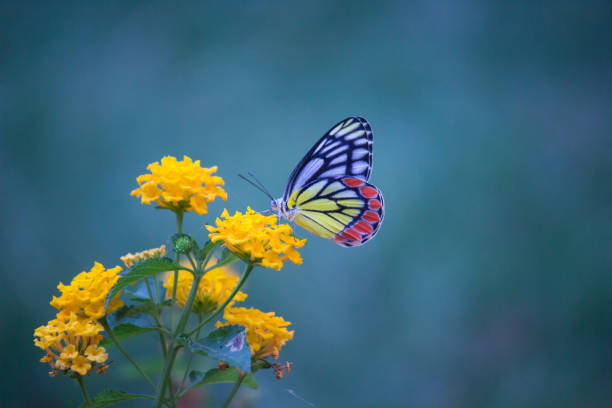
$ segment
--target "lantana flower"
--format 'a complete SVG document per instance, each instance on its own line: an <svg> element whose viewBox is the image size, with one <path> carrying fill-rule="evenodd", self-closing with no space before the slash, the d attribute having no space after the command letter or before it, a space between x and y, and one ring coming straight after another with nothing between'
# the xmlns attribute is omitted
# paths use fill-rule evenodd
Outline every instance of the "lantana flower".
<svg viewBox="0 0 612 408"><path fill-rule="evenodd" d="M216 226L206 225L211 242L223 241L225 246L231 251L247 261L278 270L282 268L284 261L289 260L298 265L302 264L302 259L297 249L305 245L307 239L298 239L294 237L292 228L287 224L278 224L278 219L276 215L267 216L257 213L250 208L243 214L237 211L234 216L230 216L225 208L220 218L216 218Z"/></svg>
<svg viewBox="0 0 612 408"><path fill-rule="evenodd" d="M101 264L96 261L90 271L84 271L74 277L69 286L61 283L57 286L62 294L58 297L54 296L50 304L61 312L58 313L58 318L68 318L72 313L96 320L99 319L123 306L123 303L117 295L106 307L106 298L109 292L121 276L119 274L123 269L119 266L107 269Z"/></svg>
<svg viewBox="0 0 612 408"><path fill-rule="evenodd" d="M217 171L217 166L206 168L201 167L199 160L194 161L186 155L181 162L171 155L161 158L161 164L157 162L151 163L147 167L151 174L144 174L137 177L139 187L131 192L132 196L140 197L143 204L156 203L159 207L173 210L194 211L200 215L207 214L208 204L218 197L227 200L227 194L223 188L224 182L221 177L211 175Z"/></svg>
<svg viewBox="0 0 612 408"><path fill-rule="evenodd" d="M46 351L46 355L39 361L51 364L52 370L72 371L81 375L86 375L95 367L104 363L109 358L106 349L98 345L103 337L100 333L104 330L102 326L97 320L85 318L72 312L67 318L59 318L49 321L47 325L38 327L34 332L34 342L36 346Z"/></svg>
<svg viewBox="0 0 612 408"><path fill-rule="evenodd" d="M230 267L220 267L207 272L201 279L193 306L193 311L199 314L208 314L215 310L228 298L232 291L238 283L239 279ZM179 271L178 276L178 283L176 293L176 299L177 303L180 307L184 307L188 297L193 281L193 275L187 271ZM169 297L172 292L174 284L174 274L170 272L163 284L167 291ZM244 301L248 295L242 291L238 291L228 306L232 306L235 302ZM217 261L212 259L211 265Z"/></svg>
<svg viewBox="0 0 612 408"><path fill-rule="evenodd" d="M262 359L268 356L278 359L281 348L285 345L285 343L293 338L294 331L289 331L286 327L292 324L279 316L275 316L274 312L265 313L255 308L229 307L224 310L224 318L225 322L217 322L215 327L219 327L231 324L236 324L244 326L246 330L247 341L250 346L253 359Z"/></svg>

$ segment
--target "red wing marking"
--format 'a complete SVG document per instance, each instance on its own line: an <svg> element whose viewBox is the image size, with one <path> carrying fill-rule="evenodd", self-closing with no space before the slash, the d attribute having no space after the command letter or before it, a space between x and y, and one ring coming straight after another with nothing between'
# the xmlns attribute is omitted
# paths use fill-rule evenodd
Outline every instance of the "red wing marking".
<svg viewBox="0 0 612 408"><path fill-rule="evenodd" d="M379 215L376 213L372 211L366 211L362 217L362 219L363 219L371 223L378 222L380 219Z"/></svg>
<svg viewBox="0 0 612 408"><path fill-rule="evenodd" d="M344 184L350 187L355 187L360 186L364 184L364 181L360 179L347 177L343 179Z"/></svg>
<svg viewBox="0 0 612 408"><path fill-rule="evenodd" d="M361 195L367 198L372 198L377 196L379 194L378 193L375 188L370 187L366 186L360 188Z"/></svg>
<svg viewBox="0 0 612 408"><path fill-rule="evenodd" d="M338 234L334 236L334 241L339 244L343 244L347 241L345 239L340 236L340 234Z"/></svg>
<svg viewBox="0 0 612 408"><path fill-rule="evenodd" d="M345 239L350 240L359 240L361 239L361 235L357 232L351 229L344 230L346 231L341 232L341 236Z"/></svg>
<svg viewBox="0 0 612 408"><path fill-rule="evenodd" d="M371 199L368 204L370 209L377 209L381 207L381 202L375 199Z"/></svg>
<svg viewBox="0 0 612 408"><path fill-rule="evenodd" d="M353 228L357 231L361 233L367 234L371 234L373 233L373 229L371 225L363 221L358 221L354 226Z"/></svg>

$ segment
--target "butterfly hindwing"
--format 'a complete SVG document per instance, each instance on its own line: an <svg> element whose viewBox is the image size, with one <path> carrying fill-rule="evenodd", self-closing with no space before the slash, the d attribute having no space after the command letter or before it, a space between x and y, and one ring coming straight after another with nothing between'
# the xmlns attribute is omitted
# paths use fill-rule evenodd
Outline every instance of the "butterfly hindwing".
<svg viewBox="0 0 612 408"><path fill-rule="evenodd" d="M372 165L372 129L365 119L358 117L349 117L332 127L308 152L292 172L287 183L282 199L287 202L294 192L302 189L316 180L327 178L338 178L344 176L352 176L367 181L370 176Z"/></svg>
<svg viewBox="0 0 612 408"><path fill-rule="evenodd" d="M312 233L321 237L331 239L343 246L356 246L364 243L375 235L381 225L384 215L384 204L381 192L374 186L359 178L348 176L333 178L329 177L315 180L298 190L294 191L287 202L287 207L291 210L296 210L295 222Z"/></svg>

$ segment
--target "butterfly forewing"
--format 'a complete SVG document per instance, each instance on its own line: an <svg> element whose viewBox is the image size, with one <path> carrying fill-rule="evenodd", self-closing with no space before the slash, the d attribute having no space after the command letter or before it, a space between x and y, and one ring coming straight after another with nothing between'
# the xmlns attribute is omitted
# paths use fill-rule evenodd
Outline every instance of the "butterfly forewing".
<svg viewBox="0 0 612 408"><path fill-rule="evenodd" d="M339 178L345 176L351 176L365 181L369 180L372 166L372 134L371 127L365 119L358 117L349 117L334 126L314 145L296 167L290 176L283 195L283 199L286 203L294 192L298 191L317 180L325 178Z"/></svg>
<svg viewBox="0 0 612 408"><path fill-rule="evenodd" d="M343 246L352 246L361 245L374 236L379 228L384 217L384 204L381 192L374 186L359 178L343 176L334 178L330 177L315 180L302 188L293 192L287 202L287 206L290 210L297 209L295 219L296 223L312 233L321 237L331 239Z"/></svg>

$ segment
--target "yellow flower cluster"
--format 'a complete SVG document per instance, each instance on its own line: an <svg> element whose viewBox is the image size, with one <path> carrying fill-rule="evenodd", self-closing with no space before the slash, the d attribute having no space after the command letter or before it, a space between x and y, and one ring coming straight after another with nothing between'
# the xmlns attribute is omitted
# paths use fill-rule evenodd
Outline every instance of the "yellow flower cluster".
<svg viewBox="0 0 612 408"><path fill-rule="evenodd" d="M294 332L286 329L291 323L286 321L281 316L275 316L274 312L265 313L255 308L246 308L239 307L235 308L225 308L224 313L225 323L217 322L215 327L219 327L231 324L238 324L244 326L246 329L247 340L251 348L252 355L254 359L262 359L268 356L272 356L277 359L280 351L284 344L293 338Z"/></svg>
<svg viewBox="0 0 612 408"><path fill-rule="evenodd" d="M233 270L228 267L220 267L212 270L206 273L201 280L193 307L193 311L199 314L207 314L212 312L218 308L229 296L239 281L239 278L233 274ZM190 272L184 271L179 271L176 298L177 303L180 307L184 307L193 283L193 276ZM174 273L169 273L164 283L167 292L167 296L171 297L172 291L174 284ZM238 291L228 306L232 305L238 301L244 301L247 297L246 293ZM213 259L211 265L217 261Z"/></svg>
<svg viewBox="0 0 612 408"><path fill-rule="evenodd" d="M129 268L141 261L152 258L158 258L162 257L166 255L166 249L165 245L160 246L162 247L149 249L144 251L133 254L129 253L125 255L120 258L127 268Z"/></svg>
<svg viewBox="0 0 612 408"><path fill-rule="evenodd" d="M81 375L87 375L96 365L99 371L103 371L101 364L107 360L108 356L104 348L97 346L103 337L100 333L105 329L97 320L122 306L123 302L117 297L109 304L105 314L105 308L106 298L110 290L119 279L122 268L118 266L106 270L102 264L95 262L90 271L84 271L73 278L70 285L59 284L58 288L62 294L58 297L54 296L50 304L59 310L54 320L49 321L47 325L39 327L34 331L34 342L36 346L46 351L46 356L42 358L40 362L48 362L54 370L70 370Z"/></svg>
<svg viewBox="0 0 612 408"><path fill-rule="evenodd" d="M302 262L302 258L296 249L305 246L306 239L296 239L292 234L292 228L287 224L277 224L277 216L264 216L248 208L244 215L237 211L234 216L230 216L225 208L222 214L223 219L216 218L216 226L206 226L209 232L209 236L213 243L222 240L227 248L238 255L262 266L280 270L287 259L299 266Z"/></svg>
<svg viewBox="0 0 612 408"><path fill-rule="evenodd" d="M48 353L39 361L49 363L54 370L70 370L81 375L86 375L93 369L96 362L99 370L103 371L102 365L108 358L107 350L97 345L103 337L100 333L104 330L102 326L96 319L85 319L73 313L67 318L59 318L49 321L47 325L38 327L34 333L35 338L34 342L36 346L42 349Z"/></svg>
<svg viewBox="0 0 612 408"><path fill-rule="evenodd" d="M185 155L182 162L171 156L162 157L161 164L157 162L149 164L147 168L151 173L138 176L137 180L139 187L131 192L131 195L141 197L141 202L148 205L154 202L161 207L174 210L179 208L185 211L195 211L199 216L207 213L207 204L219 197L227 201L227 194L222 187L224 183L223 178L211 175L217 171L217 166L209 168L201 168L199 160L195 161Z"/></svg>
<svg viewBox="0 0 612 408"><path fill-rule="evenodd" d="M106 298L109 292L115 284L120 278L119 274L123 269L119 266L106 270L102 264L95 262L93 268L88 272L84 271L74 277L70 285L66 286L60 282L58 288L62 294L59 298L54 296L50 304L61 312L58 313L58 318L67 318L73 313L79 316L96 320L110 313L123 306L123 302L117 296L109 303L105 314Z"/></svg>

